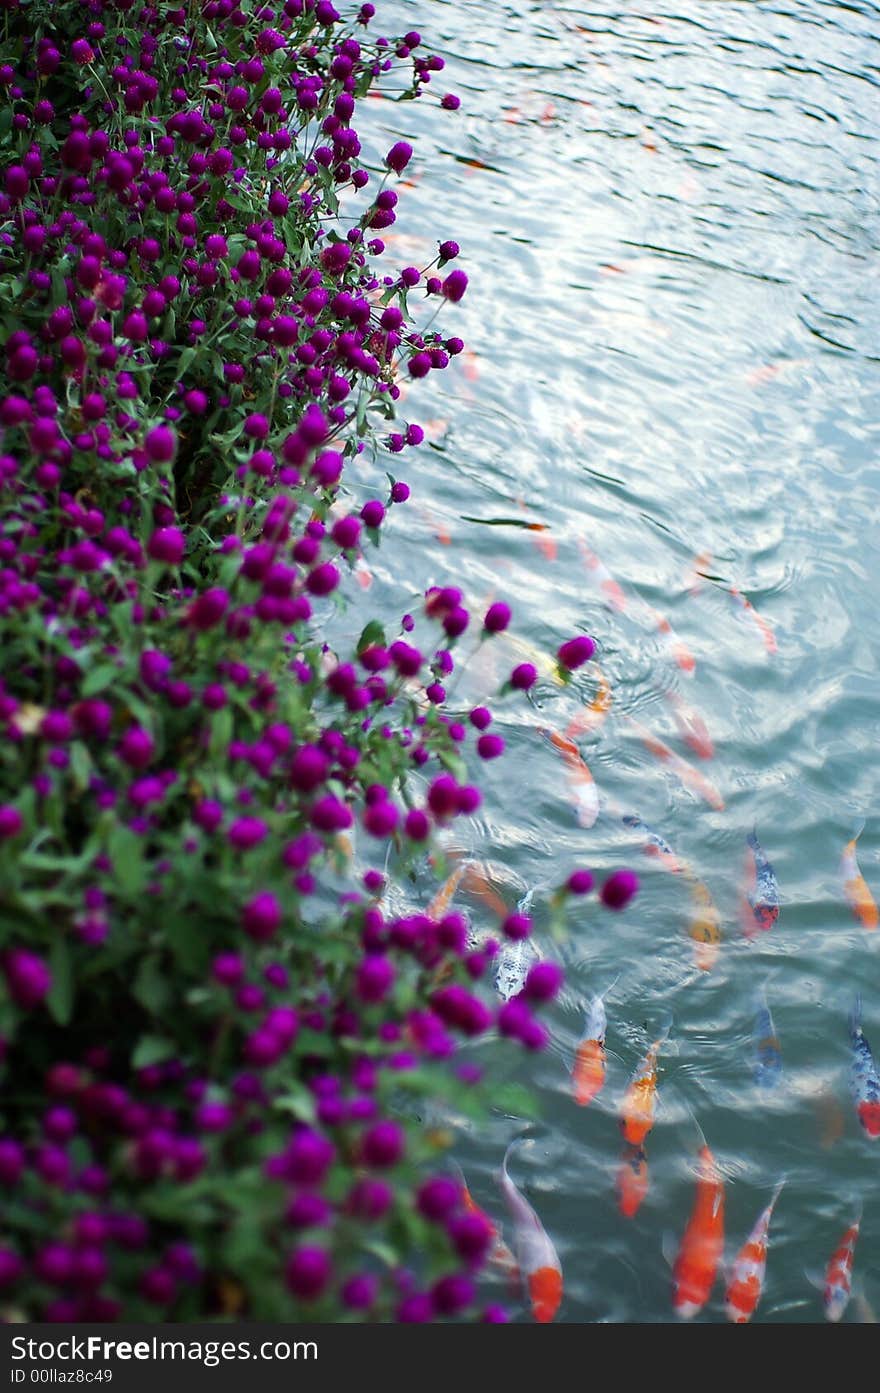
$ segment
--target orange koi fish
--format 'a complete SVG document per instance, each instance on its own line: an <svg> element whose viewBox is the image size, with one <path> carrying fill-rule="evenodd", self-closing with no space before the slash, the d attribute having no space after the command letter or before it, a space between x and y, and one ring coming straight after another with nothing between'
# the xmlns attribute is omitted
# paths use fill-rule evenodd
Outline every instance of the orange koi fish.
<svg viewBox="0 0 880 1393"><path fill-rule="evenodd" d="M612 690L603 673L599 669L598 674L599 687L595 697L570 722L565 731L565 738L572 741L584 733L596 731L605 719L612 705Z"/></svg>
<svg viewBox="0 0 880 1393"><path fill-rule="evenodd" d="M839 1322L849 1301L851 1293L854 1252L860 1228L861 1212L854 1223L847 1229L832 1256L827 1267L823 1292L823 1302L826 1318L833 1322Z"/></svg>
<svg viewBox="0 0 880 1393"><path fill-rule="evenodd" d="M856 856L856 843L864 827L863 821L854 831L852 837L843 850L841 862L841 875L846 898L855 916L866 930L877 930L880 923L880 914L876 903L861 873Z"/></svg>
<svg viewBox="0 0 880 1393"><path fill-rule="evenodd" d="M681 738L696 755L703 759L711 759L716 751L702 716L671 688L664 693L672 711L673 718Z"/></svg>
<svg viewBox="0 0 880 1393"><path fill-rule="evenodd" d="M538 1216L510 1179L507 1169L508 1158L515 1143L511 1143L505 1154L499 1176L499 1183L514 1224L513 1243L522 1281L534 1319L540 1323L547 1323L553 1320L560 1306L563 1294L563 1275L559 1257Z"/></svg>
<svg viewBox="0 0 880 1393"><path fill-rule="evenodd" d="M743 932L747 938L753 938L759 930L765 932L771 930L780 913L778 885L774 869L763 850L753 829L746 839L750 854L748 858L748 881L745 893L741 899L741 912Z"/></svg>
<svg viewBox="0 0 880 1393"><path fill-rule="evenodd" d="M501 918L506 918L510 911L506 903L490 884L488 869L485 864L473 861L469 861L465 864L462 884L464 889L479 898Z"/></svg>
<svg viewBox="0 0 880 1393"><path fill-rule="evenodd" d="M593 826L599 814L599 797L597 788L590 771L574 743L556 732L547 731L550 741L561 752L568 774L568 782L572 800L575 806L579 824L586 829Z"/></svg>
<svg viewBox="0 0 880 1393"><path fill-rule="evenodd" d="M458 887L466 873L469 863L464 861L454 869L431 900L425 912L428 917L434 920L441 919L446 913Z"/></svg>
<svg viewBox="0 0 880 1393"><path fill-rule="evenodd" d="M626 717L628 721L649 751L672 768L684 786L697 794L718 811L723 811L725 807L724 800L715 785L697 769L682 757L676 754L663 742L630 717Z"/></svg>
<svg viewBox="0 0 880 1393"><path fill-rule="evenodd" d="M699 1151L696 1194L692 1211L673 1268L673 1310L684 1319L692 1319L707 1302L713 1288L723 1251L724 1237L724 1190L722 1178L710 1149L704 1142Z"/></svg>
<svg viewBox="0 0 880 1393"><path fill-rule="evenodd" d="M624 1217L633 1218L646 1197L649 1186L647 1155L644 1147L627 1145L624 1148L616 1180L616 1189L619 1210Z"/></svg>
<svg viewBox="0 0 880 1393"><path fill-rule="evenodd" d="M354 572L355 578L362 589L366 590L371 587L373 580L372 574L363 556L360 556L354 566Z"/></svg>
<svg viewBox="0 0 880 1393"><path fill-rule="evenodd" d="M697 967L703 971L710 971L715 964L720 950L721 934L720 916L708 888L700 881L694 877L690 877L690 885L693 903L693 914L690 921L689 934L694 944L694 954Z"/></svg>
<svg viewBox="0 0 880 1393"><path fill-rule="evenodd" d="M519 1269L515 1256L505 1241L498 1227L486 1212L478 1206L469 1192L463 1172L454 1160L452 1163L459 1181L463 1206L467 1212L478 1215L485 1220L491 1231L491 1238L487 1262L499 1272L515 1282L519 1276Z"/></svg>
<svg viewBox="0 0 880 1393"><path fill-rule="evenodd" d="M777 1185L768 1204L760 1214L734 1262L725 1298L725 1309L728 1320L737 1323L747 1323L755 1312L763 1290L766 1266L769 1226L776 1203L785 1183L784 1178Z"/></svg>
<svg viewBox="0 0 880 1393"><path fill-rule="evenodd" d="M555 561L558 557L558 549L556 541L552 536L549 525L545 523L532 521L525 524L526 528L534 534L534 540L537 547L548 561ZM529 506L524 498L520 497L516 501L522 512L529 512Z"/></svg>
<svg viewBox="0 0 880 1393"><path fill-rule="evenodd" d="M666 651L668 655L684 674L690 677L694 674L696 666L695 658L687 646L674 631L669 620L651 606L646 606L655 624L661 639L661 645Z"/></svg>
<svg viewBox="0 0 880 1393"><path fill-rule="evenodd" d="M578 1105L587 1106L600 1091L605 1082L606 1058L604 1045L607 1026L607 1019L604 1004L604 999L616 983L617 978L601 995L595 995L586 1014L585 1029L576 1051L571 1075L573 1096Z"/></svg>
<svg viewBox="0 0 880 1393"><path fill-rule="evenodd" d="M660 1049L668 1037L671 1027L671 1017L659 1037L651 1046L631 1077L621 1106L620 1125L625 1141L636 1147L641 1146L653 1126L657 1086L657 1061Z"/></svg>
<svg viewBox="0 0 880 1393"><path fill-rule="evenodd" d="M479 360L476 353L471 350L466 350L462 355L462 367L465 378L469 381L477 381L480 375L479 366Z"/></svg>
<svg viewBox="0 0 880 1393"><path fill-rule="evenodd" d="M579 546L584 562L593 582L599 589L610 607L620 612L624 611L627 607L627 600L625 594L619 584L612 576L598 556L588 546L582 537L579 541Z"/></svg>
<svg viewBox="0 0 880 1393"><path fill-rule="evenodd" d="M777 654L778 648L776 637L773 630L769 623L758 613L747 598L735 586L729 586L728 592L736 604L760 631L766 651L771 655Z"/></svg>

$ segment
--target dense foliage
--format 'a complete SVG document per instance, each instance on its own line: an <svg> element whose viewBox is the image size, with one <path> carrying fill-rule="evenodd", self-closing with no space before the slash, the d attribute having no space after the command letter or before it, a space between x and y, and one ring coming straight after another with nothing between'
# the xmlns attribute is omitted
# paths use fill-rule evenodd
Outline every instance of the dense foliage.
<svg viewBox="0 0 880 1393"><path fill-rule="evenodd" d="M141 6L129 0L4 0L0 60L0 300L5 378L0 399L0 1034L2 1041L0 1300L7 1319L430 1319L478 1310L475 1285L492 1233L436 1164L448 1136L419 1120L443 1102L470 1113L487 1105L479 1069L454 1057L460 1042L495 1030L534 1050L546 1037L533 1009L560 984L553 964L537 964L519 998L502 1006L481 983L496 945L474 949L459 913L392 915L382 895L450 824L479 807L465 757L494 758L504 747L484 709L463 720L445 708L453 645L471 621L455 588L429 592L422 614L390 632L378 616L347 655L325 651L322 626L408 486L391 478L385 497L367 496L357 466L380 448L378 428L395 414L396 378L443 370L462 342L414 322L466 293L455 243L443 243L432 266L384 272L382 231L395 221L393 183L413 152L400 140L377 171L363 166L354 120L358 101L389 71L406 97L439 100L428 84L444 67L413 32L391 40L377 35L372 4L342 19L329 0ZM355 826L376 864L355 876L347 838ZM393 453L420 442L419 427L404 425L384 440ZM511 617L501 601L480 621L488 641ZM530 930L523 914L501 925L512 939ZM535 674L521 664L515 686L528 688Z"/></svg>

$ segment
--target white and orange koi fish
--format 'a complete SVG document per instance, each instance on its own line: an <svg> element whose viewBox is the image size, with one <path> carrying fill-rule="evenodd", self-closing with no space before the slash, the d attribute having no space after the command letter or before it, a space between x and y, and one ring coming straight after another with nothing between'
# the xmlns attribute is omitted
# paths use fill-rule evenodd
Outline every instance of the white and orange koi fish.
<svg viewBox="0 0 880 1393"><path fill-rule="evenodd" d="M587 1106L598 1094L604 1085L606 1068L605 1038L607 1027L607 1019L604 1000L617 981L617 977L601 995L594 996L587 1011L584 1031L576 1051L571 1074L573 1098L581 1106Z"/></svg>
<svg viewBox="0 0 880 1393"><path fill-rule="evenodd" d="M647 1155L644 1147L625 1144L616 1179L616 1189L619 1211L624 1217L633 1218L646 1197L649 1186Z"/></svg>
<svg viewBox="0 0 880 1393"><path fill-rule="evenodd" d="M675 690L670 688L664 694L670 706L680 737L699 758L706 759L712 758L715 752L714 744L702 716L679 695Z"/></svg>
<svg viewBox="0 0 880 1393"><path fill-rule="evenodd" d="M593 583L601 592L606 602L612 609L622 613L627 607L627 598L621 587L598 556L587 545L582 537L579 541L579 547L587 570Z"/></svg>
<svg viewBox="0 0 880 1393"><path fill-rule="evenodd" d="M500 1187L513 1222L513 1245L523 1285L534 1319L540 1323L547 1323L553 1320L561 1304L563 1293L563 1277L561 1264L557 1253L538 1216L510 1179L506 1166L515 1141L507 1149L498 1178Z"/></svg>
<svg viewBox="0 0 880 1393"><path fill-rule="evenodd" d="M486 1212L477 1205L470 1193L461 1167L453 1159L452 1164L456 1172L460 1187L463 1207L469 1213L478 1215L485 1220L491 1231L491 1238L487 1261L489 1265L515 1282L519 1276L519 1269L515 1256L504 1240L502 1232Z"/></svg>
<svg viewBox="0 0 880 1393"><path fill-rule="evenodd" d="M545 731L549 739L562 755L568 777L567 781L571 798L576 810L577 820L582 827L589 828L595 824L600 810L598 790L592 775L574 743L555 731Z"/></svg>
<svg viewBox="0 0 880 1393"><path fill-rule="evenodd" d="M636 832L642 839L642 849L644 854L655 859L660 866L674 874L681 874L687 871L687 864L674 853L672 849L662 836L653 830L638 817L630 814L624 814L621 819L624 825Z"/></svg>
<svg viewBox="0 0 880 1393"><path fill-rule="evenodd" d="M688 647L675 632L669 620L650 605L645 606L652 619L660 636L661 646L676 665L686 676L692 677L696 668L696 660Z"/></svg>
<svg viewBox="0 0 880 1393"><path fill-rule="evenodd" d="M659 759L669 765L684 786L704 799L707 803L718 811L723 811L725 807L724 800L715 785L700 771L676 753L661 740L630 717L625 717L647 749Z"/></svg>
<svg viewBox="0 0 880 1393"><path fill-rule="evenodd" d="M763 1290L766 1268L769 1226L775 1206L785 1182L784 1177L777 1185L768 1204L759 1215L746 1241L733 1263L725 1298L725 1309L728 1320L737 1323L747 1323L755 1312Z"/></svg>
<svg viewBox="0 0 880 1393"><path fill-rule="evenodd" d="M864 827L864 821L854 829L852 837L843 850L840 870L846 899L855 916L866 930L877 930L880 923L880 916L877 905L859 868L856 852L856 843Z"/></svg>
<svg viewBox="0 0 880 1393"><path fill-rule="evenodd" d="M657 1062L660 1049L668 1037L671 1027L671 1016L658 1038L650 1047L630 1078L621 1107L620 1126L625 1142L637 1147L641 1146L654 1124L658 1073Z"/></svg>
<svg viewBox="0 0 880 1393"><path fill-rule="evenodd" d="M721 935L721 922L719 913L708 887L694 876L688 875L693 903L693 910L688 931L694 946L694 956L697 967L702 971L710 971L716 962L720 951Z"/></svg>
<svg viewBox="0 0 880 1393"><path fill-rule="evenodd" d="M610 685L602 672L599 669L597 674L599 685L596 695L569 723L565 730L566 739L573 741L582 735L596 731L604 721L612 705L612 691Z"/></svg>

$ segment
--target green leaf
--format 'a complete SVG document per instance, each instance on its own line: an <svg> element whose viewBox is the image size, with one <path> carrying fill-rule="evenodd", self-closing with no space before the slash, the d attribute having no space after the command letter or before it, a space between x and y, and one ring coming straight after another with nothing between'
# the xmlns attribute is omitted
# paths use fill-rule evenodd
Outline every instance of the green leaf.
<svg viewBox="0 0 880 1393"><path fill-rule="evenodd" d="M507 1114L530 1120L537 1120L541 1114L536 1100L531 1090L514 1081L507 1081L492 1086L492 1103L495 1108Z"/></svg>
<svg viewBox="0 0 880 1393"><path fill-rule="evenodd" d="M52 978L52 987L47 999L47 1004L53 1018L59 1025L66 1026L71 1021L74 990L72 964L72 958L69 945L64 938L57 937L50 952L49 964Z"/></svg>
<svg viewBox="0 0 880 1393"><path fill-rule="evenodd" d="M146 870L141 839L128 828L119 823L112 828L108 841L108 853L113 863L114 874L121 889L127 896L134 897L142 893L146 882Z"/></svg>
<svg viewBox="0 0 880 1393"><path fill-rule="evenodd" d="M81 693L83 698L88 698L106 689L119 677L119 668L114 664L100 664L87 673L81 685Z"/></svg>
<svg viewBox="0 0 880 1393"><path fill-rule="evenodd" d="M357 642L356 651L359 656L367 648L373 645L385 646L386 639L383 625L377 620L372 620L364 628Z"/></svg>
<svg viewBox="0 0 880 1393"><path fill-rule="evenodd" d="M152 1014L159 1014L168 1004L172 995L171 986L161 969L158 955L152 955L143 960L137 972L132 990L135 998Z"/></svg>
<svg viewBox="0 0 880 1393"><path fill-rule="evenodd" d="M133 1052L131 1062L133 1068L138 1069L162 1062L172 1057L176 1052L176 1047L173 1041L157 1036L145 1035L139 1041Z"/></svg>
<svg viewBox="0 0 880 1393"><path fill-rule="evenodd" d="M87 749L83 743L77 741L72 744L70 751L70 770L76 787L79 792L83 792L88 788L92 767L92 761Z"/></svg>

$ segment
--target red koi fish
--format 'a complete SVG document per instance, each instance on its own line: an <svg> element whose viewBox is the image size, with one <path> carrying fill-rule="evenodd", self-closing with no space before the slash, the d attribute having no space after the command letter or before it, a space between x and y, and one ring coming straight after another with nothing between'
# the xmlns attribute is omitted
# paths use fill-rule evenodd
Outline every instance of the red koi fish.
<svg viewBox="0 0 880 1393"><path fill-rule="evenodd" d="M598 587L609 606L620 612L624 611L627 607L627 600L624 592L619 584L612 576L600 559L587 545L582 537L579 541L579 546L585 565L593 583Z"/></svg>
<svg viewBox="0 0 880 1393"><path fill-rule="evenodd" d="M599 814L599 797L597 788L590 771L574 743L556 732L546 731L550 741L561 753L567 770L569 790L575 807L578 821L582 827L589 828L593 826Z"/></svg>
<svg viewBox="0 0 880 1393"><path fill-rule="evenodd" d="M661 645L671 659L686 676L693 676L696 666L695 658L688 647L675 632L669 620L650 605L646 606L654 622L661 639Z"/></svg>
<svg viewBox="0 0 880 1393"><path fill-rule="evenodd" d="M673 751L663 742L630 717L626 717L628 721L649 751L672 768L684 786L697 794L718 811L723 811L725 807L724 800L716 787L710 780L691 764Z"/></svg>
<svg viewBox="0 0 880 1393"><path fill-rule="evenodd" d="M505 1154L499 1176L499 1184L514 1225L513 1239L515 1252L521 1277L534 1319L541 1324L553 1321L561 1303L563 1294L563 1277L561 1264L555 1249L538 1216L510 1179L507 1169L508 1158L515 1143L512 1143Z"/></svg>
<svg viewBox="0 0 880 1393"><path fill-rule="evenodd" d="M860 1227L861 1213L853 1224L848 1228L831 1257L826 1273L823 1294L823 1302L826 1318L833 1322L839 1322L848 1304L851 1294L854 1253Z"/></svg>
<svg viewBox="0 0 880 1393"><path fill-rule="evenodd" d="M634 1147L641 1146L654 1124L657 1086L657 1061L660 1049L668 1037L671 1027L671 1017L666 1026L633 1073L628 1084L621 1107L620 1125L624 1140Z"/></svg>
<svg viewBox="0 0 880 1393"><path fill-rule="evenodd" d="M724 1189L722 1177L709 1147L704 1142L698 1153L697 1187L692 1211L673 1268L673 1309L682 1319L691 1319L701 1310L708 1300L715 1282L723 1251L724 1237Z"/></svg>
<svg viewBox="0 0 880 1393"><path fill-rule="evenodd" d="M450 875L431 900L426 911L427 916L435 921L441 919L446 913L458 887L468 868L469 863L464 862L454 868Z"/></svg>
<svg viewBox="0 0 880 1393"><path fill-rule="evenodd" d="M728 592L735 603L759 630L766 650L771 656L778 652L778 644L773 630L769 623L757 612L749 600L735 586L729 586Z"/></svg>
<svg viewBox="0 0 880 1393"><path fill-rule="evenodd" d="M863 821L854 831L853 836L844 848L841 861L841 875L846 899L855 916L867 930L877 930L880 923L880 916L877 905L859 868L856 853L856 843L864 827Z"/></svg>
<svg viewBox="0 0 880 1393"><path fill-rule="evenodd" d="M784 1184L784 1179L776 1186L769 1203L758 1217L745 1243L734 1261L725 1298L725 1310L728 1319L735 1323L747 1323L755 1312L763 1290L766 1267L769 1226L775 1206Z"/></svg>
<svg viewBox="0 0 880 1393"><path fill-rule="evenodd" d="M626 1145L624 1149L617 1175L616 1184L619 1211L624 1217L633 1218L646 1197L649 1186L647 1155L644 1147Z"/></svg>
<svg viewBox="0 0 880 1393"><path fill-rule="evenodd" d="M702 716L672 689L668 689L665 694L681 739L699 758L706 759L713 758L715 751L714 745Z"/></svg>

